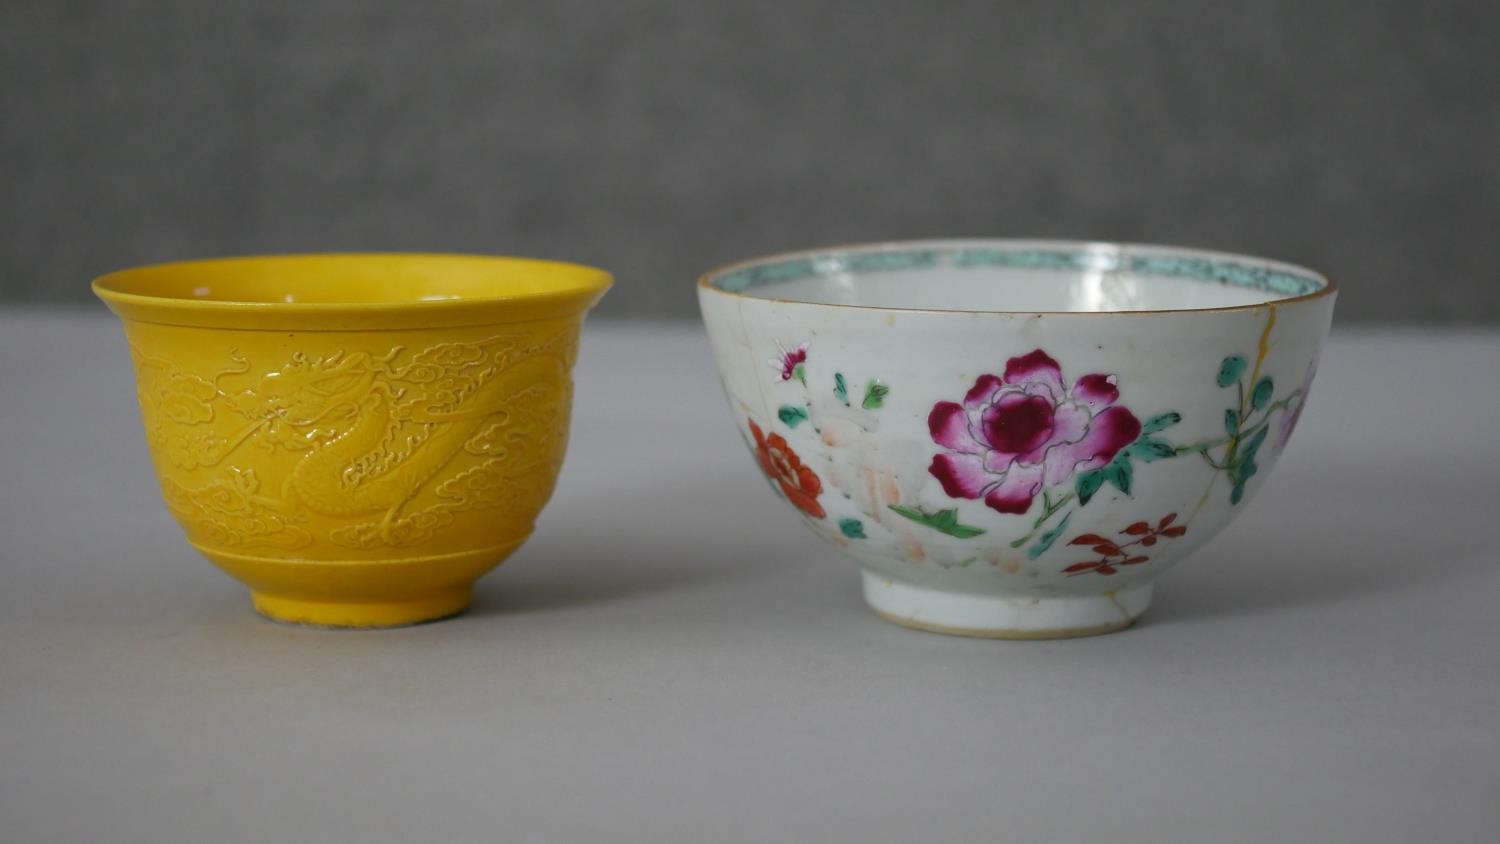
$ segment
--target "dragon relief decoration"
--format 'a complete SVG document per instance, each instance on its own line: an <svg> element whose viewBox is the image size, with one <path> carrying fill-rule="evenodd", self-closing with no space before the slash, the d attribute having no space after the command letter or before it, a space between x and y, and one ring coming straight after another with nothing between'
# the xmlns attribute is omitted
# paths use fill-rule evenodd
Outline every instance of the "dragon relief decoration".
<svg viewBox="0 0 1500 844"><path fill-rule="evenodd" d="M282 367L253 377L249 360L232 350L231 366L205 379L132 347L147 435L156 458L211 479L192 488L163 472L163 493L170 508L206 539L222 547L296 549L316 541L307 525L309 512L342 522L320 538L353 549L416 545L464 511L503 507L524 508L526 521L534 518L551 491L566 443L571 384L568 375L577 346L574 332L566 331L540 339L499 334L476 342L443 342L409 355L400 345L383 354L337 351L320 357L297 353ZM257 475L253 450L301 452L277 489Z"/></svg>

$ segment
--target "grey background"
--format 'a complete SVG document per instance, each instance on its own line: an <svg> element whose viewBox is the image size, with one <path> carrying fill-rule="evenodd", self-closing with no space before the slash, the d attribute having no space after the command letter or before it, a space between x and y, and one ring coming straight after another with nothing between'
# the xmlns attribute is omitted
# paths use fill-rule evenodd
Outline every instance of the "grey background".
<svg viewBox="0 0 1500 844"><path fill-rule="evenodd" d="M1500 411L1493 383L1500 331L1336 332L1290 450L1224 533L1158 583L1155 603L1137 627L1107 637L1007 643L912 632L877 619L862 603L855 564L813 534L768 487L726 415L705 339L697 326L594 324L584 333L568 462L532 541L480 584L472 611L451 621L394 631L336 632L277 626L252 614L247 592L189 549L156 492L137 418L130 363L111 315L0 309L0 385L0 407L0 755L0 840L9 844L261 844L276 841L736 844L740 842L1024 842L1028 844L1494 844L1500 823L1500 578L1494 528L1500 439L1477 435Z"/></svg>
<svg viewBox="0 0 1500 844"><path fill-rule="evenodd" d="M1267 254L1325 269L1346 285L1339 316L1348 320L1500 320L1500 155L1500 3L1337 0L1170 2L809 2L707 3L580 0L149 2L8 1L0 5L0 297L25 301L83 301L91 275L132 263L249 252L349 249L464 250L576 259L613 269L621 281L602 312L625 316L691 316L690 281L708 266L772 251L852 241L930 236L1047 236L1145 240Z"/></svg>

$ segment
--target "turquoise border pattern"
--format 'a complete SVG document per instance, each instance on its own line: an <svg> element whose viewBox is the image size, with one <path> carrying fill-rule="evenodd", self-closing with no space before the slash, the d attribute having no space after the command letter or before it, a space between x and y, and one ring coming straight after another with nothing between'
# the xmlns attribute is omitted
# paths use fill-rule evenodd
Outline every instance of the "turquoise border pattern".
<svg viewBox="0 0 1500 844"><path fill-rule="evenodd" d="M839 274L928 268L946 264L961 268L1004 267L1030 270L1075 272L1092 270L1120 271L1225 284L1292 298L1321 291L1325 285L1311 276L1239 261L1188 255L1154 254L1131 255L1127 253L1069 249L970 247L925 247L906 250L883 250L800 257L746 266L710 280L713 287L733 293L782 282Z"/></svg>

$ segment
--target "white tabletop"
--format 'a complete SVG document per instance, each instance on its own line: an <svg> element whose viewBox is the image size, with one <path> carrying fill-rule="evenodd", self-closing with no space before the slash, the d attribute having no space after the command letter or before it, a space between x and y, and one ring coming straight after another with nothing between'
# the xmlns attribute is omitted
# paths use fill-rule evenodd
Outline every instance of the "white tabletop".
<svg viewBox="0 0 1500 844"><path fill-rule="evenodd" d="M731 424L698 326L589 326L579 369L572 445L558 491L529 544L481 583L474 609L453 621L387 632L330 632L279 626L252 614L246 591L189 550L158 496L138 420L126 347L107 314L4 310L0 323L0 842L577 841L1494 842L1500 834L1500 332L1352 332L1335 334L1297 437L1265 488L1228 531L1160 583L1155 604L1138 628L1101 638L1048 642L990 642L914 632L882 622L862 606L855 565L815 538L766 488Z"/></svg>

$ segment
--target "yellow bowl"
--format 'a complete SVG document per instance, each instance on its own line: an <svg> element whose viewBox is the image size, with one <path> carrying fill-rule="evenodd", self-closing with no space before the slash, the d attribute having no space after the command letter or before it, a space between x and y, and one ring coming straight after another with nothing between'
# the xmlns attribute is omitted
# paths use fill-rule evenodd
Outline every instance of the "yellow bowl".
<svg viewBox="0 0 1500 844"><path fill-rule="evenodd" d="M612 284L609 273L580 265L511 258L405 254L332 254L223 259L147 266L108 274L94 281L93 290L123 321L135 368L145 431L166 503L196 549L252 590L255 609L279 621L346 627L396 626L447 617L467 607L475 580L502 561L527 538L554 485L567 442L573 365L584 314Z"/></svg>

